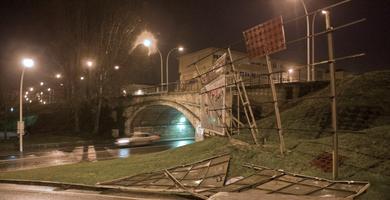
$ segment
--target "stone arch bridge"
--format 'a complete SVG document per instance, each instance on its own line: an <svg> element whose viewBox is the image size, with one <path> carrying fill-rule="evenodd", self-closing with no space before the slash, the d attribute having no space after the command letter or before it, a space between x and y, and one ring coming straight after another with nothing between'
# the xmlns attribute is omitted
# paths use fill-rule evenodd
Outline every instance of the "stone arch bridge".
<svg viewBox="0 0 390 200"><path fill-rule="evenodd" d="M170 119L179 113L183 115L194 128L200 123L200 96L198 92L176 92L174 93L163 93L149 94L137 96L131 96L129 100L125 102L123 106L125 107L123 114L125 118L125 134L130 134L134 129L138 125L144 125L143 120L157 120L162 121L162 124L169 124ZM146 117L153 118L151 119L146 119Z"/></svg>
<svg viewBox="0 0 390 200"><path fill-rule="evenodd" d="M123 111L124 134L130 135L136 127L159 125L165 125L169 124L179 116L184 116L187 120L188 124L194 128L201 124L200 118L201 114L201 94L197 91L193 91L189 92L159 92L147 93L140 95L131 95L122 100L121 106ZM298 98L310 92L323 88L327 85L327 82L308 82L304 83L287 83L277 84L278 99L285 100ZM247 87L248 95L252 105L262 112L267 112L274 111L263 107L259 102L262 102L271 100L271 92L268 85L264 86Z"/></svg>

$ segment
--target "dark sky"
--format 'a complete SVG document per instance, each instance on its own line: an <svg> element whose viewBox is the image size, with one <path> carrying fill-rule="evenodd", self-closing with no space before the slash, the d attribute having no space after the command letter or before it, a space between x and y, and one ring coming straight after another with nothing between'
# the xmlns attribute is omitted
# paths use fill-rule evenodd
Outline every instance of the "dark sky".
<svg viewBox="0 0 390 200"><path fill-rule="evenodd" d="M232 43L242 40L242 31L279 15L283 15L285 20L304 14L301 5L298 1L290 0L145 0L140 14L144 21L144 28L155 33L159 42L159 47L164 55L172 48L178 45L186 46L186 53L209 47L225 47ZM364 52L368 54L363 58L337 63L338 67L351 71L360 72L390 68L390 60L388 56L390 48L390 0L354 0L351 2L331 10L333 26L337 26L366 17L367 21L335 33L335 47L336 57ZM46 77L59 69L46 63L47 59L43 53L45 46L46 30L42 22L47 17L40 12L43 8L44 1L36 0L5 0L1 2L0 15L0 24L1 28L0 35L0 78L15 81L19 75L18 66L18 59L23 55L34 55L42 69L29 72L29 81L36 81L37 77ZM304 42L289 45L288 50L272 56L298 62L305 63L306 53ZM305 35L305 21L303 19L286 25L286 34L287 40L295 39ZM152 56L148 65L153 65L149 69L149 82L158 82L159 72L159 63L158 56ZM318 61L327 58L325 36L317 38L316 57ZM309 10L314 10L342 0L305 0ZM177 64L173 60L170 66L170 80L177 79ZM128 69L129 79L135 82L146 82L141 74L132 74ZM316 20L316 31L324 30L324 16L318 16ZM242 43L233 48L240 50L244 50Z"/></svg>

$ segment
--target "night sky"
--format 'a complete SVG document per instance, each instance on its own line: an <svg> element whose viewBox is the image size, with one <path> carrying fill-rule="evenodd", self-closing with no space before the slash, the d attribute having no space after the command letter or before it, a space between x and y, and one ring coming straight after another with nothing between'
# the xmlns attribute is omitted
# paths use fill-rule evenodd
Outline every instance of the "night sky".
<svg viewBox="0 0 390 200"><path fill-rule="evenodd" d="M209 47L226 47L238 41L243 41L242 31L279 15L283 16L287 20L303 14L302 5L297 1L289 0L154 0L141 1L142 5L139 14L143 21L141 30L149 30L156 34L160 48L164 55L172 48L178 45L183 45L186 49L186 53ZM351 2L331 10L333 26L337 26L363 18L367 18L366 22L342 30L335 33L335 51L336 57L365 52L365 57L344 62L336 63L337 67L357 73L374 70L390 69L390 60L388 56L390 48L390 0L354 0ZM6 84L12 86L16 85L19 74L18 63L21 55L34 55L38 61L39 69L29 72L27 81L32 83L60 70L46 62L48 58L42 53L45 49L45 39L48 34L42 21L49 17L43 11L45 1L35 0L8 0L1 2L0 15L0 70L1 85L7 80ZM137 74L125 66L122 75L128 77L129 82L140 82L157 83L159 79L159 58L155 54L149 57L145 56L147 66L138 66L145 68ZM274 55L271 57L306 63L306 57L305 42L302 42L288 46L288 50ZM305 36L305 19L286 24L286 38L290 40ZM326 37L322 36L316 40L316 61L326 59ZM309 10L314 10L342 0L305 0ZM173 58L170 67L170 74L171 80L177 80L177 63ZM316 21L316 31L324 30L324 16L318 15ZM245 50L242 42L232 47L238 50ZM145 82L145 74L149 74ZM135 58L129 56L130 60Z"/></svg>

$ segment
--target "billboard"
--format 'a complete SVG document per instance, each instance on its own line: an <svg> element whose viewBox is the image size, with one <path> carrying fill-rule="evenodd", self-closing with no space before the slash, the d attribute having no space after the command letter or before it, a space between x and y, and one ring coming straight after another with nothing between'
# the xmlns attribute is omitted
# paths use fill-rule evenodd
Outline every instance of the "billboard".
<svg viewBox="0 0 390 200"><path fill-rule="evenodd" d="M283 20L282 16L278 16L280 17L275 18L253 27L243 32L244 37L246 46L250 58L261 57L267 55L286 49L285 33L283 26Z"/></svg>
<svg viewBox="0 0 390 200"><path fill-rule="evenodd" d="M201 89L201 118L202 126L206 131L216 133L224 136L225 132L224 128L225 126L225 120L226 110L225 112L226 104L226 79L225 75L221 75Z"/></svg>

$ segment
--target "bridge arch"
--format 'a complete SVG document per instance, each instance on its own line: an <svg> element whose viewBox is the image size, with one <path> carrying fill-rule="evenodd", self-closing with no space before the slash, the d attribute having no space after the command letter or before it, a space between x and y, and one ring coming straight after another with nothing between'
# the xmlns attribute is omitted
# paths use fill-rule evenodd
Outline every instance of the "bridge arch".
<svg viewBox="0 0 390 200"><path fill-rule="evenodd" d="M195 129L199 123L200 125L200 120L198 116L194 112L184 105L180 103L173 101L167 100L163 100L159 99L161 100L155 100L143 102L136 104L128 106L128 107L125 111L125 134L129 134L133 132L134 128L134 122L137 117L138 116L144 111L149 108L156 106L164 106L176 110L182 114Z"/></svg>

